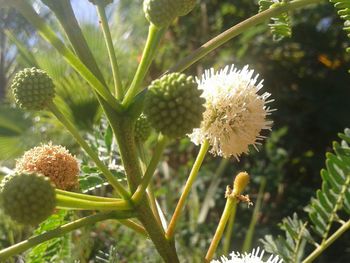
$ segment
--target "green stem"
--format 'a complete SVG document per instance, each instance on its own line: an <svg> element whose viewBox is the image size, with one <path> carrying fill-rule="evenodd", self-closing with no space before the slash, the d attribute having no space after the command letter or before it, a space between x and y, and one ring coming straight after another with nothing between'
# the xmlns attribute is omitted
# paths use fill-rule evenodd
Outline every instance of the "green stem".
<svg viewBox="0 0 350 263"><path fill-rule="evenodd" d="M251 246L253 238L255 227L258 220L260 210L261 210L263 195L264 197L264 192L266 184L266 179L264 176L261 180L259 189L258 194L257 200L256 200L254 209L249 226L247 232L245 236L245 239L243 243L242 252L247 252L251 250Z"/></svg>
<svg viewBox="0 0 350 263"><path fill-rule="evenodd" d="M167 224L168 223L164 222L164 215L163 213L158 206L156 198L154 192L152 182L148 185L147 190L147 192L150 205L153 212L157 220L158 224L162 225L163 229L165 229L167 228ZM162 221L162 218L160 214L161 213L162 213L163 219Z"/></svg>
<svg viewBox="0 0 350 263"><path fill-rule="evenodd" d="M136 190L141 181L142 175L137 155L137 151L134 138L133 122L127 112L121 116L120 114L117 121L110 124L118 142L120 155L126 172L130 189L132 193ZM147 198L142 198L139 204L135 208L138 215L138 218L147 231L157 250L165 262L172 262L177 263L179 261L174 244L166 239L164 231L161 225L157 221L149 205Z"/></svg>
<svg viewBox="0 0 350 263"><path fill-rule="evenodd" d="M148 237L148 234L144 228L140 225L129 219L122 219L118 220L120 223L128 227L138 233L144 236L144 237Z"/></svg>
<svg viewBox="0 0 350 263"><path fill-rule="evenodd" d="M89 195L80 193L72 192L59 189L55 189L56 193L58 193L58 194L75 198L87 200L93 201L106 202L111 202L116 201L119 199L105 197Z"/></svg>
<svg viewBox="0 0 350 263"><path fill-rule="evenodd" d="M207 189L203 203L201 207L201 210L198 217L198 223L200 224L204 223L207 217L208 212L211 206L211 202L215 199L214 197L217 192L217 190L221 180L221 178L229 163L229 159L222 158L218 167L214 173L211 180L209 187Z"/></svg>
<svg viewBox="0 0 350 263"><path fill-rule="evenodd" d="M121 185L110 171L105 165L99 158L95 151L89 146L79 133L79 132L75 127L61 112L54 103L51 103L48 108L56 117L66 128L72 135L80 145L95 163L111 184L124 199L130 200L130 196L126 189Z"/></svg>
<svg viewBox="0 0 350 263"><path fill-rule="evenodd" d="M70 49L65 46L65 45L50 28L45 22L45 20L41 18L27 1L23 0L13 0L9 5L15 8L39 31L40 35L52 45L69 63L95 90L108 104L112 108L121 113L122 108L118 101L113 96L105 86L75 55Z"/></svg>
<svg viewBox="0 0 350 263"><path fill-rule="evenodd" d="M218 226L207 253L205 257L205 262L208 263L213 259L214 254L221 239L228 220L229 220L231 214L234 208L237 204L237 199L234 197L228 196L227 199L225 207Z"/></svg>
<svg viewBox="0 0 350 263"><path fill-rule="evenodd" d="M146 42L142 56L141 61L138 67L133 80L129 89L128 90L122 103L123 106L127 107L131 103L133 98L142 90L141 85L144 79L154 57L160 41L166 30L166 28L160 29L151 24L149 27L148 37Z"/></svg>
<svg viewBox="0 0 350 263"><path fill-rule="evenodd" d="M183 71L202 58L212 51L221 46L230 40L252 27L264 22L272 17L275 17L280 14L286 12L292 11L299 8L303 7L307 5L319 3L323 2L325 0L295 0L290 2L286 2L282 5L269 9L253 16L234 26L220 34L214 38L210 40L199 48L181 60L166 72L179 72Z"/></svg>
<svg viewBox="0 0 350 263"><path fill-rule="evenodd" d="M206 139L201 146L201 147L191 171L186 183L183 191L178 202L173 215L169 224L166 235L169 240L173 239L176 226L177 223L180 217L187 198L189 194L193 184L198 174L200 168L204 159L209 148L209 143Z"/></svg>
<svg viewBox="0 0 350 263"><path fill-rule="evenodd" d="M223 255L228 255L230 251L231 242L234 224L236 216L237 206L237 202L235 202L231 211L231 213L227 226L225 234L224 242L223 247Z"/></svg>
<svg viewBox="0 0 350 263"><path fill-rule="evenodd" d="M122 82L121 82L119 69L116 56L110 31L105 11L105 5L100 1L98 1L97 8L98 13L101 23L102 29L106 44L108 52L111 65L114 82L115 90L115 94L118 100L122 100L123 96L123 91Z"/></svg>
<svg viewBox="0 0 350 263"><path fill-rule="evenodd" d="M151 180L160 160L164 150L168 141L167 137L166 137L161 134L160 134L158 138L158 141L155 149L153 153L152 158L148 166L139 186L138 187L132 197L132 199L136 204L140 201L144 194Z"/></svg>
<svg viewBox="0 0 350 263"><path fill-rule="evenodd" d="M0 251L0 261L3 262L10 257L21 253L37 245L54 238L62 236L65 234L84 226L93 224L100 221L114 218L118 219L122 219L129 218L133 216L133 214L127 211L114 211L112 212L108 212L100 213L82 218L67 224L61 226L53 230L48 231L40 235L32 237L26 240L7 248Z"/></svg>
<svg viewBox="0 0 350 263"><path fill-rule="evenodd" d="M158 224L162 225L162 222L157 205L152 186L152 182L150 182L147 187L147 189L146 193L147 193L150 205L151 208L158 222ZM143 144L139 141L137 140L136 142L138 150L140 160L141 170L142 168L142 173L145 174L147 169L147 163L149 163L149 158L147 158ZM140 187L140 185L139 185L134 194L137 192ZM142 185L142 180L141 183Z"/></svg>
<svg viewBox="0 0 350 263"><path fill-rule="evenodd" d="M120 199L112 202L108 202L94 201L81 199L67 196L56 193L56 206L63 209L86 210L129 210L132 208L129 203L124 200L120 200Z"/></svg>
<svg viewBox="0 0 350 263"><path fill-rule="evenodd" d="M314 261L319 255L335 241L343 234L350 229L350 220L349 220L345 223L335 232L324 242L313 251L307 258L302 261L302 263L310 263Z"/></svg>

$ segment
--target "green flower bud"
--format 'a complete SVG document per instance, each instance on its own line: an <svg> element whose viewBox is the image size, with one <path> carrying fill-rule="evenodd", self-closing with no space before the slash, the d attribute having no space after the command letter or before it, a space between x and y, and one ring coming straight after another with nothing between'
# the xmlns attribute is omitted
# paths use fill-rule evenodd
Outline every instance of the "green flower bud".
<svg viewBox="0 0 350 263"><path fill-rule="evenodd" d="M174 19L178 16L176 10L177 2L172 0L144 0L143 5L144 12L146 17L149 22L160 28L164 27L169 26Z"/></svg>
<svg viewBox="0 0 350 263"><path fill-rule="evenodd" d="M22 174L15 174L7 177L6 181L2 183L2 189L1 193L2 197L2 204L4 208L4 212L11 217L11 218L19 223L27 225L36 225L42 222L52 214L56 205L55 190L49 178L39 174L31 173L24 173Z"/></svg>
<svg viewBox="0 0 350 263"><path fill-rule="evenodd" d="M135 125L135 139L142 141L144 141L150 136L151 130L152 129L149 121L145 115L143 114L141 114L139 118L136 120Z"/></svg>
<svg viewBox="0 0 350 263"><path fill-rule="evenodd" d="M45 71L35 68L26 68L16 74L12 82L11 86L14 96L16 102L19 107L30 110L39 110L43 109L49 105L52 101L55 95L55 88L52 80Z"/></svg>
<svg viewBox="0 0 350 263"><path fill-rule="evenodd" d="M192 77L188 77L184 74L176 73L172 73L164 76L163 77L152 82L148 89L145 101L145 114L154 128L158 131L171 138L181 137L188 133L192 132L193 129L199 127L202 120L202 116L205 109L204 105L205 99L201 97L202 92Z"/></svg>
<svg viewBox="0 0 350 263"><path fill-rule="evenodd" d="M183 16L189 13L194 7L196 3L196 0L175 0L177 1L171 0L144 0L143 5L144 12L146 17L149 22L160 28L164 27L169 26L174 19L179 16Z"/></svg>

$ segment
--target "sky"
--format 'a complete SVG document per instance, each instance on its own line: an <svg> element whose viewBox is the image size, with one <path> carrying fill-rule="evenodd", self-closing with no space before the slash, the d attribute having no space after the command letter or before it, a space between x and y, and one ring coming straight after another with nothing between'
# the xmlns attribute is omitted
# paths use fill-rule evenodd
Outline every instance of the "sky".
<svg viewBox="0 0 350 263"><path fill-rule="evenodd" d="M98 18L95 6L87 0L71 0L72 6L78 21L90 21L97 22ZM42 2L38 1L37 0L38 6L42 6ZM118 3L118 0L114 0L114 4ZM107 9L111 7L113 5L108 5ZM39 9L40 11L40 8L36 8L37 10Z"/></svg>
<svg viewBox="0 0 350 263"><path fill-rule="evenodd" d="M79 21L97 21L97 17L96 10L95 6L92 4L87 0L72 0L72 5L75 13Z"/></svg>

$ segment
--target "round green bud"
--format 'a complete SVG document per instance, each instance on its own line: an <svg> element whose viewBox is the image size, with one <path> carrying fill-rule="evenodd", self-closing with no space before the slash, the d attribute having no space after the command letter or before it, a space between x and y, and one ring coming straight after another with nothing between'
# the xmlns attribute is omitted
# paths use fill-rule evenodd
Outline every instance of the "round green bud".
<svg viewBox="0 0 350 263"><path fill-rule="evenodd" d="M196 0L179 0L179 6L178 15L180 16L184 16L188 14L194 7L196 3Z"/></svg>
<svg viewBox="0 0 350 263"><path fill-rule="evenodd" d="M42 222L52 214L56 205L56 200L55 189L49 178L39 174L33 173L25 173L21 174L15 174L7 178L6 182L3 183L1 194L2 196L2 203L5 213L11 217L11 218L19 223L27 225L36 225Z"/></svg>
<svg viewBox="0 0 350 263"><path fill-rule="evenodd" d="M136 121L135 124L134 128L135 127L134 133L135 135L135 139L142 141L144 141L150 136L152 127L147 117L143 114L142 113Z"/></svg>
<svg viewBox="0 0 350 263"><path fill-rule="evenodd" d="M52 80L45 71L39 69L32 67L34 68L26 68L16 74L12 82L11 86L17 106L18 104L20 108L31 110L40 110L46 108L52 101L55 95L55 88Z"/></svg>
<svg viewBox="0 0 350 263"><path fill-rule="evenodd" d="M149 22L160 28L164 27L169 26L174 19L179 16L183 16L189 13L194 7L196 3L196 0L175 0L177 1L171 0L144 0L143 5L144 12L146 17Z"/></svg>
<svg viewBox="0 0 350 263"><path fill-rule="evenodd" d="M198 89L198 85L194 80L192 76L188 77L184 74L176 73L172 73L163 76L163 77L152 82L148 89L145 101L145 108L144 112L153 127L158 131L171 138L181 137L188 133L191 133L193 129L199 127L203 117L205 99L201 97L202 90Z"/></svg>
<svg viewBox="0 0 350 263"><path fill-rule="evenodd" d="M178 16L176 9L177 4L176 1L170 0L144 0L143 5L143 9L147 20L154 25L159 28L165 27L170 25L173 20Z"/></svg>

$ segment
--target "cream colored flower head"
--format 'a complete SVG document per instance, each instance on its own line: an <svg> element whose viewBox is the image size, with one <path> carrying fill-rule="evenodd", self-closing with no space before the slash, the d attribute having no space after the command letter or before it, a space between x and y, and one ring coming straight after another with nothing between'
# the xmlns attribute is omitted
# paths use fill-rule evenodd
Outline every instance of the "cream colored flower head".
<svg viewBox="0 0 350 263"><path fill-rule="evenodd" d="M259 133L264 129L270 130L273 122L266 119L272 110L266 104L274 100L268 100L270 94L266 92L258 94L262 87L262 80L258 82L258 74L254 75L254 71L245 66L241 71L237 69L232 65L224 68L216 72L212 69L205 71L201 79L197 79L200 89L203 89L203 96L206 100L206 110L203 115L203 119L200 128L194 129L192 134L188 135L195 144L201 144L207 139L211 147L210 153L228 158L232 156L239 160L240 155L248 152L249 145L256 147L264 137Z"/></svg>
<svg viewBox="0 0 350 263"><path fill-rule="evenodd" d="M278 256L272 255L265 261L263 259L265 252L264 250L260 250L259 246L257 249L253 249L251 253L247 254L248 253L241 254L237 252L233 252L230 254L230 258L223 256L219 259L221 260L212 260L211 263L283 263L282 258L281 260Z"/></svg>
<svg viewBox="0 0 350 263"><path fill-rule="evenodd" d="M48 143L31 149L24 153L24 154L16 163L16 171L20 173L25 172L38 172L50 178L57 188L65 190L72 190L78 187L78 182L79 166L78 162L76 158L70 154L66 148L59 145L52 145L52 143Z"/></svg>

